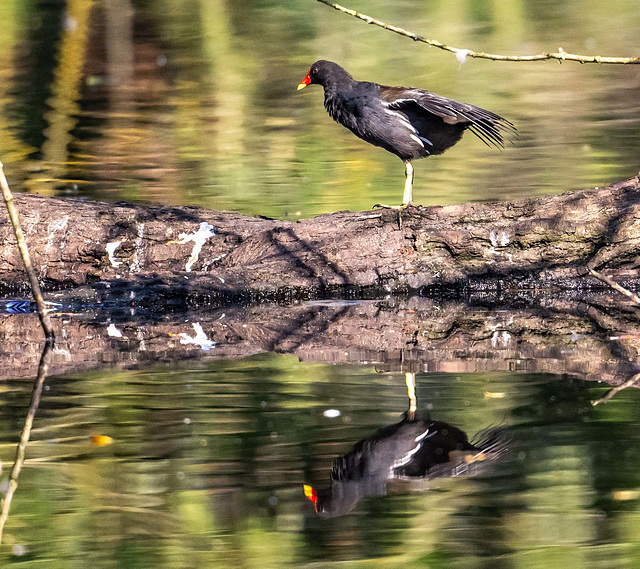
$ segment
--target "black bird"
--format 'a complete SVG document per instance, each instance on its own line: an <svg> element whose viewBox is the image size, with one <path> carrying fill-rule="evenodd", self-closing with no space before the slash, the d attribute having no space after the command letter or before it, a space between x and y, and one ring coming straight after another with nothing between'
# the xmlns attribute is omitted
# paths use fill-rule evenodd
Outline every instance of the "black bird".
<svg viewBox="0 0 640 569"><path fill-rule="evenodd" d="M428 156L441 154L460 140L467 128L489 146L504 148L504 135L512 135L517 131L511 122L498 115L484 109L416 88L383 86L376 83L357 81L345 70L335 63L320 59L310 67L307 75L298 86L299 90L311 84L323 85L324 91L324 106L332 118L368 143L379 146L396 155L404 161L406 177L402 208L412 204L413 167L410 161Z"/></svg>
<svg viewBox="0 0 640 569"><path fill-rule="evenodd" d="M334 460L330 476L330 486L323 490L317 490L307 484L303 488L307 498L313 502L316 512L323 517L341 516L350 512L361 498L386 495L387 481L394 478L419 479L453 476L471 472L475 462L491 462L507 451L507 441L503 430L496 430L482 437L482 441L472 445L462 430L445 422L429 420L409 411L399 423L382 428L372 436L357 443L349 453Z"/></svg>

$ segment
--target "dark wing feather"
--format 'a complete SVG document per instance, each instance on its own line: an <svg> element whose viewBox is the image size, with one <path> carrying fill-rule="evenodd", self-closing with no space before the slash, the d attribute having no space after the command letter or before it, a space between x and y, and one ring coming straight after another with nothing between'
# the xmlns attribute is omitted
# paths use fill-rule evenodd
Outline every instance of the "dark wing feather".
<svg viewBox="0 0 640 569"><path fill-rule="evenodd" d="M421 89L386 87L381 87L380 95L385 105L391 110L402 110L403 106L409 104L416 104L429 113L441 118L447 124L469 124L468 129L487 145L504 149L505 137L513 137L516 133L516 128L510 121L492 112L476 106L451 99Z"/></svg>

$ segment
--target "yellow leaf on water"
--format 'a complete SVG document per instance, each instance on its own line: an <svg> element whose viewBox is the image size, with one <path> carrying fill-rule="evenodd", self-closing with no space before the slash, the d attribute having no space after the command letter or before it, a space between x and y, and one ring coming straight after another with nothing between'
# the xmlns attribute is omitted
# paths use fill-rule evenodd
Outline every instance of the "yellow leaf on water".
<svg viewBox="0 0 640 569"><path fill-rule="evenodd" d="M104 435L96 435L91 437L91 440L92 444L99 447L109 445L113 443L114 442L112 438L108 436Z"/></svg>

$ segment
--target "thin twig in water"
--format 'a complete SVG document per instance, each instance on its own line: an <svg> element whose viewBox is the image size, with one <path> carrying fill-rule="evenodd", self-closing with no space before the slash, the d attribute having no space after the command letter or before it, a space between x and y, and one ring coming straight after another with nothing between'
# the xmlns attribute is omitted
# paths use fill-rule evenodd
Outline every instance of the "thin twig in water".
<svg viewBox="0 0 640 569"><path fill-rule="evenodd" d="M18 480L25 458L26 447L29 440L33 423L40 401L44 383L47 375L50 355L53 346L53 342L46 342L43 349L40 360L37 375L33 385L31 401L24 424L19 443L17 447L15 460L9 476L9 485L0 506L0 544L2 541L2 536L4 527L9 514L10 507L13 496L18 486Z"/></svg>
<svg viewBox="0 0 640 569"><path fill-rule="evenodd" d="M597 400L592 402L592 406L596 406L599 404L604 403L608 401L612 398L619 392L637 383L640 379L640 372L624 383L610 390L601 398Z"/></svg>
<svg viewBox="0 0 640 569"><path fill-rule="evenodd" d="M583 55L567 53L560 47L557 52L548 52L532 55L504 55L494 54L453 47L436 40L428 39L408 30L377 20L369 16L327 0L317 0L317 1L343 13L353 16L369 24L374 25L436 48L454 53L461 63L468 57L498 61L507 61L516 62L549 60L568 61L576 61L582 63L621 64L640 64L640 57L613 57L594 55Z"/></svg>
<svg viewBox="0 0 640 569"><path fill-rule="evenodd" d="M628 298L636 304L640 305L640 298L635 294L606 276L588 267L587 268L591 275L605 283L615 290L619 292Z"/></svg>
<svg viewBox="0 0 640 569"><path fill-rule="evenodd" d="M7 208L17 243L29 280L34 298L36 303L38 315L46 337L47 341L53 341L55 337L50 317L46 309L45 302L43 298L35 271L33 268L24 234L20 226L19 218L9 186L3 168L2 162L0 162L0 185L5 203Z"/></svg>

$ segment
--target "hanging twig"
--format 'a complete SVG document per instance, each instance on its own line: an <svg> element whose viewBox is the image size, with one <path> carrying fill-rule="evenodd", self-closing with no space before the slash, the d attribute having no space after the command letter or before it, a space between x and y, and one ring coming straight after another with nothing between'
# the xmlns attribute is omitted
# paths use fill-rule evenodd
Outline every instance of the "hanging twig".
<svg viewBox="0 0 640 569"><path fill-rule="evenodd" d="M560 47L557 52L542 53L534 55L522 55L524 56L494 54L453 47L436 40L428 39L417 34L396 26L391 25L328 0L316 0L319 2L337 10L371 24L396 33L422 43L456 54L457 59L462 63L468 57L501 61L510 61L514 62L550 60L569 61L576 61L582 63L627 64L640 64L640 57L617 57L582 55L567 53Z"/></svg>
<svg viewBox="0 0 640 569"><path fill-rule="evenodd" d="M606 276L588 267L589 274L600 280L608 285L615 290L619 292L628 298L636 304L640 305L640 298L635 294Z"/></svg>
<svg viewBox="0 0 640 569"><path fill-rule="evenodd" d="M18 486L18 480L25 458L26 447L29 440L32 427L35 415L39 406L44 383L47 375L51 349L53 346L53 342L46 342L43 349L40 360L37 375L32 390L32 395L29 408L26 416L19 443L17 447L15 460L9 476L9 484L0 506L0 544L2 541L2 536L4 527L9 514L10 507L13 496Z"/></svg>
<svg viewBox="0 0 640 569"><path fill-rule="evenodd" d="M38 315L46 337L47 341L54 341L55 338L51 320L45 306L45 302L42 295L36 274L32 265L26 241L20 225L18 214L13 200L13 196L7 182L2 163L0 161L0 184L3 196L14 232L17 243L29 280L34 298L36 303Z"/></svg>

